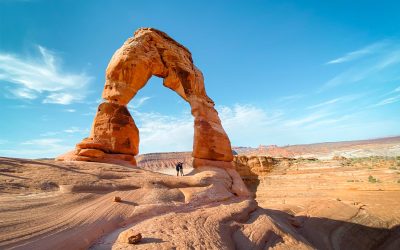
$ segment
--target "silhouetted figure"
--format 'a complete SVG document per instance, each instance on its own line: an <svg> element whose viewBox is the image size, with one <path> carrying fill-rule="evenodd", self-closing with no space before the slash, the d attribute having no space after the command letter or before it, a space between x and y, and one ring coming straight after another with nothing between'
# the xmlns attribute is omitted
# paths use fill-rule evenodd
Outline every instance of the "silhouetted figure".
<svg viewBox="0 0 400 250"><path fill-rule="evenodd" d="M178 162L176 165L177 176L179 176L180 173L182 177L183 175L183 164L182 162Z"/></svg>

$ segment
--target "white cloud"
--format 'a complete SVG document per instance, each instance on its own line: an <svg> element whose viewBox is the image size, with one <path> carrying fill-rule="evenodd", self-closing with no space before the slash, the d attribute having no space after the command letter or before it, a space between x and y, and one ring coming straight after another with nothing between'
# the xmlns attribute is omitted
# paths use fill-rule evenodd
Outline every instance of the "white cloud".
<svg viewBox="0 0 400 250"><path fill-rule="evenodd" d="M349 115L345 115L337 118L325 119L324 119L314 122L310 124L305 127L307 129L314 129L319 127L322 126L330 125L345 121L346 120L351 117Z"/></svg>
<svg viewBox="0 0 400 250"><path fill-rule="evenodd" d="M269 112L263 109L252 105L247 105L237 104L232 107L224 106L217 107L218 109L221 120L224 127L228 132L237 132L244 133L243 128L244 126L248 128L252 126L252 124L260 127L268 125L276 122L280 120L283 113L279 111Z"/></svg>
<svg viewBox="0 0 400 250"><path fill-rule="evenodd" d="M346 71L339 74L328 81L323 85L323 89L326 89L339 86L340 85L353 83L358 82L377 72L377 69L374 67L367 66L369 67L363 68L352 68Z"/></svg>
<svg viewBox="0 0 400 250"><path fill-rule="evenodd" d="M62 70L60 66L60 59L56 57L55 53L41 46L37 46L40 56L34 59L20 56L21 55L13 55L0 52L0 81L11 83L16 85L10 92L17 97L23 99L35 99L42 98L44 103L68 104L80 101L84 99L86 95L86 87L93 78L83 73L67 73Z"/></svg>
<svg viewBox="0 0 400 250"><path fill-rule="evenodd" d="M342 99L340 98L336 98L320 103L307 107L307 109L313 109L323 107L329 105L334 104L340 101Z"/></svg>
<svg viewBox="0 0 400 250"><path fill-rule="evenodd" d="M400 95L398 95L396 96L390 97L383 100L382 100L371 107L377 107L386 105L395 103L400 101Z"/></svg>
<svg viewBox="0 0 400 250"><path fill-rule="evenodd" d="M397 49L389 52L388 52L386 56L380 61L376 64L375 68L378 70L384 69L388 67L399 63L400 61L400 48L396 48Z"/></svg>
<svg viewBox="0 0 400 250"><path fill-rule="evenodd" d="M309 114L303 117L296 119L289 120L284 123L285 126L293 127L297 127L317 121L321 119L322 118L329 116L331 114L318 112L316 113Z"/></svg>
<svg viewBox="0 0 400 250"><path fill-rule="evenodd" d="M26 99L28 99L32 100L37 98L37 94L36 92L26 88L14 88L16 89L11 89L10 91L14 96Z"/></svg>
<svg viewBox="0 0 400 250"><path fill-rule="evenodd" d="M44 139L34 139L23 142L19 144L11 149L0 149L0 155L8 157L34 158L45 157L55 157L72 149L73 149L73 145L68 145L62 140L58 138L46 138Z"/></svg>
<svg viewBox="0 0 400 250"><path fill-rule="evenodd" d="M65 112L73 113L77 111L74 109L65 109Z"/></svg>
<svg viewBox="0 0 400 250"><path fill-rule="evenodd" d="M49 94L43 101L43 103L47 103L62 104L66 105L72 103L81 99L83 97L81 96L76 97L74 94L64 93L52 93L54 94Z"/></svg>
<svg viewBox="0 0 400 250"><path fill-rule="evenodd" d="M73 127L63 130L63 132L71 134L76 133L87 133L90 131L87 129L83 129L76 127Z"/></svg>
<svg viewBox="0 0 400 250"><path fill-rule="evenodd" d="M157 113L150 113L140 112L136 110L131 110L140 132L140 153L174 151L191 151L193 142L193 118L188 111L179 116L170 116ZM246 145L253 144L257 141L261 143L260 138L264 138L264 132L268 132L268 126L275 126L281 119L282 113L278 111L268 112L252 105L240 105L238 104L231 107L225 106L221 106L217 107L223 126L229 137L234 145Z"/></svg>
<svg viewBox="0 0 400 250"><path fill-rule="evenodd" d="M87 134L91 131L87 128L84 129L77 127L74 126L63 130L57 131L51 131L45 132L40 134L40 136L45 137L49 137L59 135L57 136L62 135L61 138L65 138L67 135L70 136L74 134ZM30 143L30 141L26 141L25 144ZM44 142L46 142L47 139L48 138L44 139L43 138ZM34 141L35 143L37 142L35 141Z"/></svg>
<svg viewBox="0 0 400 250"><path fill-rule="evenodd" d="M398 79L400 73L393 72L394 66L400 65L400 46L398 42L386 40L386 41L376 43L358 51L352 52L358 55L363 54L364 58L358 62L352 65L346 70L338 74L329 80L323 85L321 90L325 90L329 88L336 87L341 85L355 83L372 79L380 79L376 82L389 81ZM350 61L355 58L349 56L344 56L343 58L339 58L331 61L331 64L336 61L336 63L347 61Z"/></svg>
<svg viewBox="0 0 400 250"><path fill-rule="evenodd" d="M49 132L45 132L40 134L40 136L44 137L53 136L60 134L60 132L50 131Z"/></svg>
<svg viewBox="0 0 400 250"><path fill-rule="evenodd" d="M332 60L327 62L326 64L335 64L347 62L355 60L367 55L375 53L378 51L388 43L388 41L382 41L367 46L358 50L353 51L348 53L341 57Z"/></svg>
<svg viewBox="0 0 400 250"><path fill-rule="evenodd" d="M290 101L300 99L304 97L304 95L300 94L296 94L292 95L284 96L278 99L281 101Z"/></svg>
<svg viewBox="0 0 400 250"><path fill-rule="evenodd" d="M193 139L193 119L190 115L172 116L163 115L156 113L146 113L135 111L131 111L139 129L140 137L140 153L173 151L182 151L191 150Z"/></svg>
<svg viewBox="0 0 400 250"><path fill-rule="evenodd" d="M223 126L229 137L233 146L257 146L260 144L287 144L319 142L323 141L339 139L345 139L342 131L356 130L353 127L344 129L339 127L345 122L348 123L354 117L351 115L342 115L321 110L317 112L308 113L303 111L292 114L287 114L280 110L270 110L246 104L238 104L231 106L216 106ZM193 137L193 118L188 112L178 116L163 115L158 113L148 113L132 110L133 116L136 122L140 132L140 153L175 151L189 151L192 149Z"/></svg>
<svg viewBox="0 0 400 250"><path fill-rule="evenodd" d="M80 114L83 116L93 116L94 117L96 113L94 112L87 112Z"/></svg>
<svg viewBox="0 0 400 250"><path fill-rule="evenodd" d="M152 98L152 97L145 96L143 97L137 98L133 98L133 100L128 104L128 108L131 109L138 109L145 104L146 101Z"/></svg>
<svg viewBox="0 0 400 250"><path fill-rule="evenodd" d="M359 94L354 94L346 95L334 98L326 101L309 106L305 109L312 109L323 108L333 106L331 107L336 107L336 104L348 102L356 100L366 95L368 93L357 93Z"/></svg>
<svg viewBox="0 0 400 250"><path fill-rule="evenodd" d="M26 141L21 143L21 145L29 145L46 146L52 146L56 145L61 142L62 142L62 140L57 138L47 138L45 139L35 139Z"/></svg>
<svg viewBox="0 0 400 250"><path fill-rule="evenodd" d="M353 113L351 115L328 112L321 110L317 112L309 112L305 109L287 113L280 110L270 110L252 105L237 104L232 106L217 106L222 124L230 139L233 146L257 146L261 144L294 144L360 138L361 136L372 135L369 131L369 123L362 120ZM140 153L182 151L192 151L193 137L193 118L188 111L177 116L148 112L141 112L135 109L132 113L140 132ZM56 132L49 132L42 134L45 138L29 140L17 145L15 150L0 149L0 155L19 157L50 157L58 155L72 149L76 140L74 133L88 134L89 130L76 127L72 127ZM72 140L71 146L65 141L68 137ZM390 124L391 132L394 126Z"/></svg>

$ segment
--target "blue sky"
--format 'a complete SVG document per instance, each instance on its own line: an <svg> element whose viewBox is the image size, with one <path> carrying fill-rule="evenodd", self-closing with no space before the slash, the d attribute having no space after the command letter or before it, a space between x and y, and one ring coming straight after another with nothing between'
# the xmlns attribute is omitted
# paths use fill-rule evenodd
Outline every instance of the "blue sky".
<svg viewBox="0 0 400 250"><path fill-rule="evenodd" d="M234 146L257 146L261 144L275 144L280 145L373 138L400 135L400 3L395 1L283 1L82 1L0 0L0 155L31 158L55 156L73 148L75 144L88 135L104 84L104 72L113 53L138 27L153 27L164 31L191 50L195 64L203 71L207 92L214 100L224 126ZM162 86L162 80L153 77L128 106L140 130L140 153L167 151L192 150L193 124L189 106L177 94Z"/></svg>

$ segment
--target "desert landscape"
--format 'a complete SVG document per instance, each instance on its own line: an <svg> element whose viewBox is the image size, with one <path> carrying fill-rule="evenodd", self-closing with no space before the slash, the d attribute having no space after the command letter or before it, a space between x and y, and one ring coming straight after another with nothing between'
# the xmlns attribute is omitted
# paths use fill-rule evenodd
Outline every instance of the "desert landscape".
<svg viewBox="0 0 400 250"><path fill-rule="evenodd" d="M399 70L400 60L399 3L358 3L278 1L247 3L215 1L179 3L174 2L86 1L0 1L0 101L1 105L0 140L0 249L40 250L173 249L237 249L400 250L400 123L398 113L400 101Z"/></svg>
<svg viewBox="0 0 400 250"><path fill-rule="evenodd" d="M358 158L337 157L328 160L313 158L275 158L268 156L235 155L234 166L250 191L248 196L243 189L235 187L235 178L230 177L223 169L209 167L192 170L189 166L184 168L191 171L185 177L175 177L175 168L164 167L172 162L161 152L155 165L136 168L104 163L76 162L63 162L51 160L30 160L7 158L0 158L1 197L0 244L2 248L23 249L80 249L84 248L99 249L169 249L173 248L220 249L398 249L400 245L400 158L381 156ZM140 233L142 238L139 244L129 244L128 238ZM115 197L121 197L121 202L114 202ZM166 160L165 166L159 163ZM383 145L375 145L378 149Z"/></svg>

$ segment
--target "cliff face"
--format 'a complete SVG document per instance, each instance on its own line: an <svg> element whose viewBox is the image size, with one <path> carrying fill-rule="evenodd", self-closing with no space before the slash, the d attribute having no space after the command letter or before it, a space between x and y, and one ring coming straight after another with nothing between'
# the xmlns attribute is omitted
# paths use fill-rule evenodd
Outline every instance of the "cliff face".
<svg viewBox="0 0 400 250"><path fill-rule="evenodd" d="M278 170L281 168L287 168L291 163L294 160L290 158L275 158L267 156L251 156L239 155L234 157L234 161L233 162L238 173L245 179L250 178L256 178L260 176L265 176L273 170Z"/></svg>

